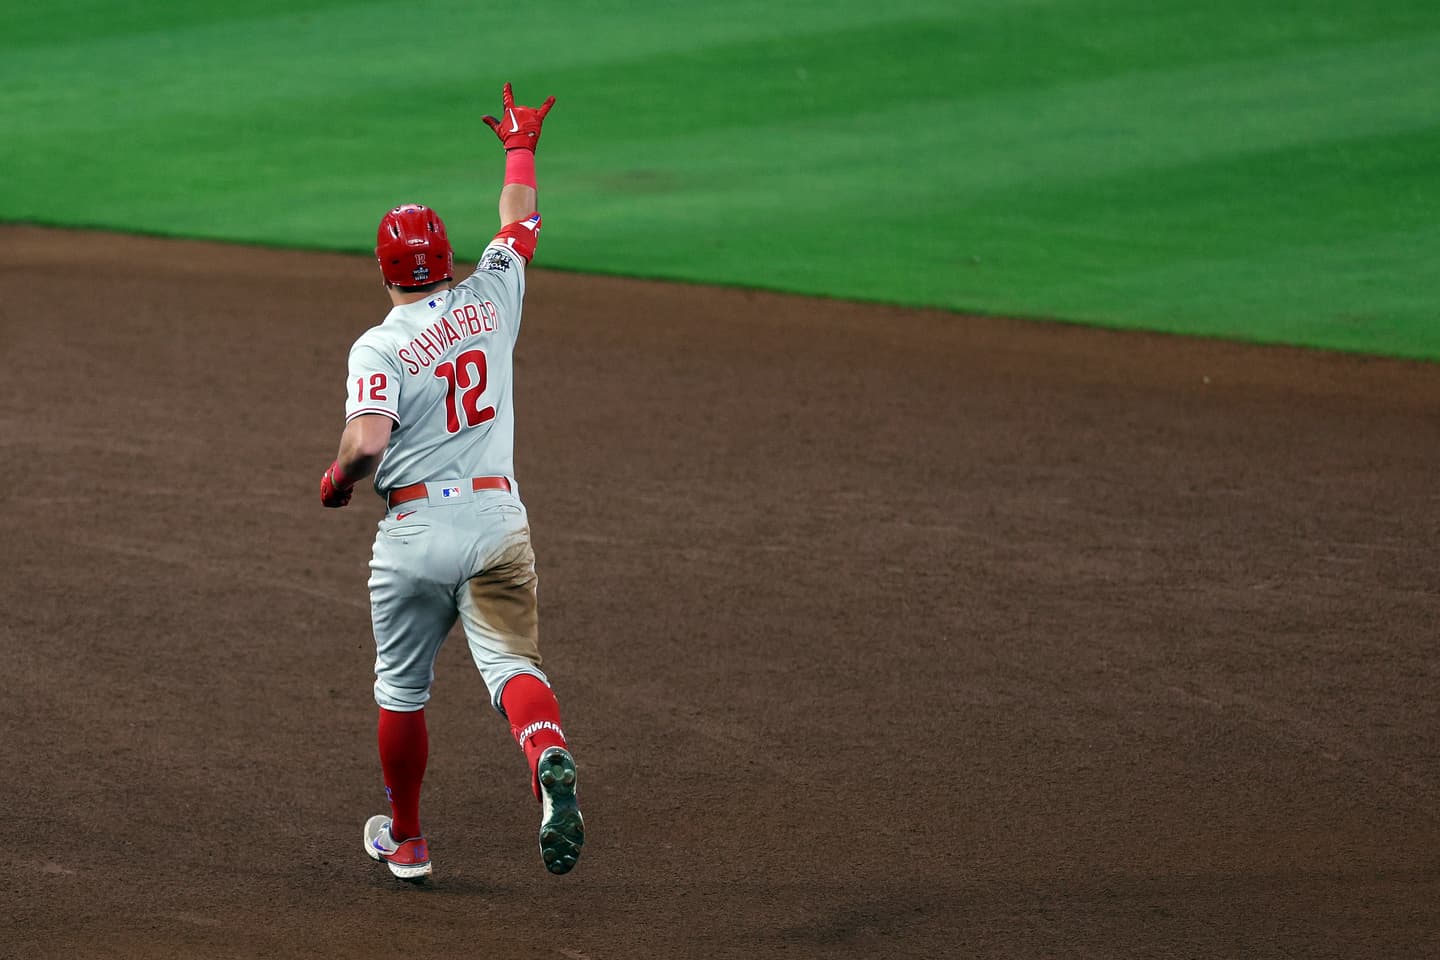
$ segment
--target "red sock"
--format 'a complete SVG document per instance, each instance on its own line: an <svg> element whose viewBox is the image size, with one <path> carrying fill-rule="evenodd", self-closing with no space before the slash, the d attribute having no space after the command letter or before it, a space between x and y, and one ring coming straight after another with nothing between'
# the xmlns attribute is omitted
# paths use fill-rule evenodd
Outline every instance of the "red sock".
<svg viewBox="0 0 1440 960"><path fill-rule="evenodd" d="M566 746L566 741L560 723L560 715L558 703L550 687L534 675L521 674L507 682L501 696L501 704L510 725L512 734L523 750L532 775L532 789L539 800L539 787L535 774L538 758L543 751L552 746Z"/></svg>
<svg viewBox="0 0 1440 960"><path fill-rule="evenodd" d="M399 712L381 708L379 712L378 735L379 751L387 794L392 808L391 835L397 841L421 836L419 817L419 797L428 759L428 733L423 709L412 712Z"/></svg>

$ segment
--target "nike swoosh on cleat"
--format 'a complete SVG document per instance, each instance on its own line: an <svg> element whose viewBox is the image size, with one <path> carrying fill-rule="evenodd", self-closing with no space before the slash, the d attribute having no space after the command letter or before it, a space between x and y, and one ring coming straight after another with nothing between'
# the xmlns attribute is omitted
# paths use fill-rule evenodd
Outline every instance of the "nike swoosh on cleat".
<svg viewBox="0 0 1440 960"><path fill-rule="evenodd" d="M402 520L414 514L417 511L410 511L403 513L397 513L396 518L397 521Z"/></svg>

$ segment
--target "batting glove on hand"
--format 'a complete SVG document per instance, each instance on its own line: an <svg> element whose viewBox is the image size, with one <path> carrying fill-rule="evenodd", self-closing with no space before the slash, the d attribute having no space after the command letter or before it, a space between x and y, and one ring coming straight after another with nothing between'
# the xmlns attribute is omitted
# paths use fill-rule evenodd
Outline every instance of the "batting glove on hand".
<svg viewBox="0 0 1440 960"><path fill-rule="evenodd" d="M323 473L320 485L320 498L323 506L330 508L338 508L346 506L350 502L353 492L353 481L345 481L341 476L338 469L338 460Z"/></svg>
<svg viewBox="0 0 1440 960"><path fill-rule="evenodd" d="M494 131L506 150L515 149L528 149L534 151L538 144L544 119L555 102L555 96L548 97L539 108L515 105L511 84L507 82L503 88L503 103L505 110L505 117L503 121L487 114L481 119Z"/></svg>

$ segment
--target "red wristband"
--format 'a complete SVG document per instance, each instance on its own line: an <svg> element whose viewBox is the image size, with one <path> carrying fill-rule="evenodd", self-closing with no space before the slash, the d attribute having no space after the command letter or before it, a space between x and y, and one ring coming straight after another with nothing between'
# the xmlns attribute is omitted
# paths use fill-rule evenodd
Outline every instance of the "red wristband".
<svg viewBox="0 0 1440 960"><path fill-rule="evenodd" d="M354 486L354 481L346 479L341 473L337 460L333 461L328 471L331 482L337 489L344 489Z"/></svg>
<svg viewBox="0 0 1440 960"><path fill-rule="evenodd" d="M505 184L518 184L537 189L535 162L535 154L533 150L522 148L516 148L506 151L506 161Z"/></svg>

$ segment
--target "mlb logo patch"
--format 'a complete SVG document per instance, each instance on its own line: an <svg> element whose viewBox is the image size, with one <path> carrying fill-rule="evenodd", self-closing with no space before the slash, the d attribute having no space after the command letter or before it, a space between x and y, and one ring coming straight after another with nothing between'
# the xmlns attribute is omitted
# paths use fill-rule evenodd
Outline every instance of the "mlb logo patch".
<svg viewBox="0 0 1440 960"><path fill-rule="evenodd" d="M446 487L441 490L441 494L442 498L447 498L458 497L461 492L461 487Z"/></svg>

